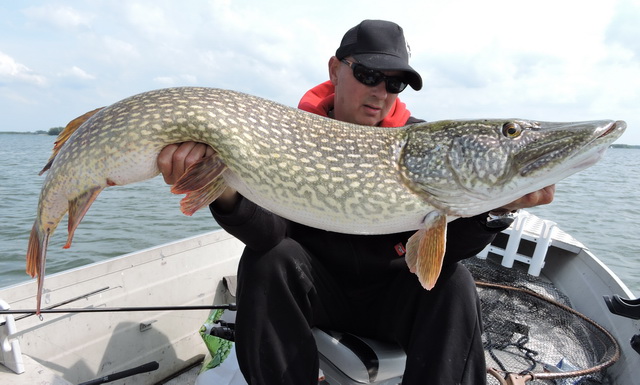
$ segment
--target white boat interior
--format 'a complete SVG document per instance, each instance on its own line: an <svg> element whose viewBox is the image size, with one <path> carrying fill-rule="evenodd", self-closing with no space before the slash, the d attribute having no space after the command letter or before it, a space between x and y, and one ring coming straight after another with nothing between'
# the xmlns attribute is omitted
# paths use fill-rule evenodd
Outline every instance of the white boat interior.
<svg viewBox="0 0 640 385"><path fill-rule="evenodd" d="M130 376L110 383L117 384L193 384L207 350L198 331L211 310L186 310L122 311L42 314L42 319L34 315L0 314L0 384L93 384L92 380L157 361L157 369ZM75 308L82 309L191 306L234 303L233 290L223 283L223 278L235 275L243 244L223 231L215 231L45 277L43 308ZM633 294L616 275L583 245L548 221L526 213L480 254L474 263L503 265L511 271L534 276L551 283L569 299L573 308L608 331L619 342L619 359L607 368L604 384L635 384L640 376L640 355L628 342L640 329L640 321L611 313L603 299L604 294L633 299ZM340 344L341 336L338 332L317 330L316 334L325 384L399 384L404 365L403 353L393 346L375 341L366 341L378 355L378 369L374 378L350 351ZM0 289L0 309L34 309L37 285L34 280ZM572 384L578 382L555 382L559 384Z"/></svg>

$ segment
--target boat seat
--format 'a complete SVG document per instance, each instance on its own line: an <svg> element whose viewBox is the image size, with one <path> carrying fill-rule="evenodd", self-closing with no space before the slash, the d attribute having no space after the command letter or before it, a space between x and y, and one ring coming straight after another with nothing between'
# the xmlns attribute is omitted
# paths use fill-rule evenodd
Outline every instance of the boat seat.
<svg viewBox="0 0 640 385"><path fill-rule="evenodd" d="M352 334L314 328L313 332L318 348L320 360L320 367L324 374L328 383L332 385L355 385L364 384L387 385L396 385L401 383L406 361L406 355L399 345L395 344L357 336Z"/></svg>
<svg viewBox="0 0 640 385"><path fill-rule="evenodd" d="M360 385L364 384L377 385L397 385L401 383L405 367L406 355L399 345L395 344L357 336L349 333L344 333L316 328L312 328L319 354L320 367L327 382L331 385ZM225 276L222 283L232 303L236 300L236 276Z"/></svg>
<svg viewBox="0 0 640 385"><path fill-rule="evenodd" d="M534 276L539 276L544 265L546 256L548 249L551 245L555 230L557 230L556 223L548 220L543 220L535 216L530 214L526 210L521 210L510 227L501 232L508 235L508 240L504 248L494 244L489 245L476 256L485 260L490 253L502 256L502 266L512 268L515 260L529 264L528 273ZM519 247L522 239L528 240L535 243L535 248L531 256L526 255L519 253Z"/></svg>

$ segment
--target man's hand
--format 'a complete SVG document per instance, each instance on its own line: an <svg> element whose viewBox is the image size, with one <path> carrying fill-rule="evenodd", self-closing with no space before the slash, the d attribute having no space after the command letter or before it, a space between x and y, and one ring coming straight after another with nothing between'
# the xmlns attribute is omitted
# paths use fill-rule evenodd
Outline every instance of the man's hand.
<svg viewBox="0 0 640 385"><path fill-rule="evenodd" d="M157 158L157 164L164 179L167 184L172 185L182 176L189 167L200 159L214 154L215 152L212 147L202 143L192 142L185 142L177 144L171 144L162 149ZM234 189L228 187L215 202L216 209L221 212L228 212L232 211L239 197Z"/></svg>
<svg viewBox="0 0 640 385"><path fill-rule="evenodd" d="M203 143L191 142L186 142L177 144L171 144L165 147L159 154L157 160L157 165L161 172L166 183L172 185L179 179L190 166L200 159L207 156L213 155L214 151L211 147Z"/></svg>
<svg viewBox="0 0 640 385"><path fill-rule="evenodd" d="M506 205L491 211L493 214L499 214L517 210L519 209L532 207L551 203L553 201L555 190L555 185L551 185L537 191L528 194Z"/></svg>

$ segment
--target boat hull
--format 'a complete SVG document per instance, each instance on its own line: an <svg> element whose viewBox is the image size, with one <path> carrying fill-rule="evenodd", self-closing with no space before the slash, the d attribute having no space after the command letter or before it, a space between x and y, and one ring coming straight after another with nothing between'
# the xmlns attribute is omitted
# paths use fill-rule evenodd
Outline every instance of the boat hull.
<svg viewBox="0 0 640 385"><path fill-rule="evenodd" d="M23 384L41 383L45 377L50 377L49 382L65 384L58 377L75 384L87 381L154 361L159 363L158 370L128 378L126 384L145 384L156 383L200 361L207 350L198 332L210 310L186 310L182 311L59 314L43 314L43 322L34 316L15 321L18 332L9 338L18 340L23 354L34 360L26 359L25 373L18 376L0 364L0 383ZM243 246L240 242L222 231L216 231L49 276L45 282L44 308L71 298L83 297L63 307L122 307L226 304L228 300L222 277L237 274L237 265ZM35 306L37 286L34 280L26 283L0 289L0 298L11 305L11 309L31 309ZM28 377L37 372L37 383Z"/></svg>
<svg viewBox="0 0 640 385"><path fill-rule="evenodd" d="M207 351L197 331L208 316L208 310L183 311L58 314L45 314L43 322L34 316L16 321L18 331L8 338L20 342L26 367L25 374L17 375L0 364L0 383L31 384L45 380L53 384L79 383L154 361L159 363L159 370L127 378L126 384L141 384L158 383L199 362ZM50 276L45 282L44 308L79 296L80 298L64 307L121 307L225 304L233 300L222 282L224 276L235 275L244 244L220 230L160 246ZM640 331L640 322L609 313L602 296L617 294L626 298L633 298L633 294L613 272L577 240L558 229L554 234L544 262L541 276L550 281L570 299L574 308L608 330L619 342L622 353L620 359L606 370L615 384L632 384L640 377L639 357L629 344L629 339ZM0 289L0 299L10 304L13 309L34 308L37 283L33 281ZM527 266L517 262L512 268L527 272ZM521 242L536 244L540 237L525 238Z"/></svg>

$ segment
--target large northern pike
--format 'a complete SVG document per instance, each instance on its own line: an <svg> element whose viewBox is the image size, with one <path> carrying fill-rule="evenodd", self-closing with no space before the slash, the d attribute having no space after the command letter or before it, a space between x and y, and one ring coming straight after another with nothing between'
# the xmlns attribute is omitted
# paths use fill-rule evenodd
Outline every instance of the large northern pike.
<svg viewBox="0 0 640 385"><path fill-rule="evenodd" d="M50 169L41 192L36 219L30 237L27 255L27 273L38 277L38 311L40 305L48 241L64 214L69 211L69 232L66 247L70 246L74 231L97 196L106 186L123 185L151 178L159 173L156 163L157 155L165 145L186 141L202 142L214 147L216 154L191 167L171 190L176 193L187 193L181 204L183 212L189 215L214 200L228 185L259 205L293 221L328 230L356 234L378 234L418 230L407 245L407 261L426 289L433 287L440 271L444 249L446 222L456 217L473 216L508 203L526 194L551 184L595 163L611 143L621 135L627 125L621 121L597 121L573 123L547 123L515 119L456 121L421 123L399 128L384 128L354 125L325 118L253 96L226 90L187 87L157 90L133 96L86 116L70 126L86 121L67 140L68 132L62 134L51 160L43 170Z"/></svg>

